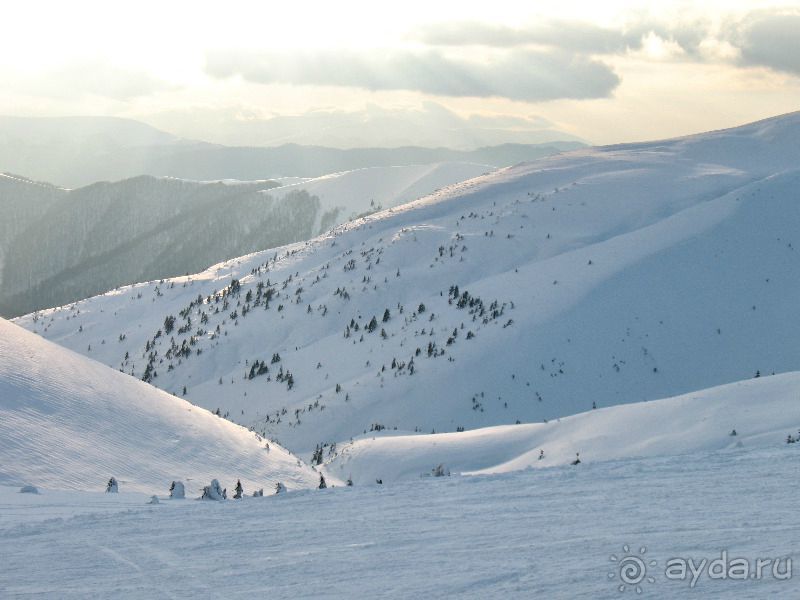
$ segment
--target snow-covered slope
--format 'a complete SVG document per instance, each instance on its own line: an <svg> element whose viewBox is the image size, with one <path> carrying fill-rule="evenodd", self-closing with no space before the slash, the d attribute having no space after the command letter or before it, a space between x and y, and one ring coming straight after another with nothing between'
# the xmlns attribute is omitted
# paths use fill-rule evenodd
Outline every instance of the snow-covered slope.
<svg viewBox="0 0 800 600"><path fill-rule="evenodd" d="M123 490L164 493L173 479L184 480L188 493L195 494L214 477L232 489L238 477L250 490L283 481L289 488L310 487L317 484L319 476L278 445L268 444L254 434L215 415L34 335L4 320L0 320L0 484L29 484L58 489L102 490L110 477L116 476Z"/></svg>
<svg viewBox="0 0 800 600"><path fill-rule="evenodd" d="M373 433L338 447L337 456L326 463L326 470L344 480L350 476L355 483L371 483L380 478L384 483L433 475L440 464L439 473L468 474L502 473L524 469L565 465L575 460L578 452L583 463L633 458L705 453L734 448L774 447L786 442L787 436L800 437L800 373L788 373L734 383L673 398L602 408L543 423L500 426L455 433L400 435L389 432Z"/></svg>
<svg viewBox="0 0 800 600"><path fill-rule="evenodd" d="M374 212L376 208L391 208L429 194L440 188L464 181L495 170L492 166L470 163L449 162L430 164L387 167L371 167L327 175L322 177L291 182L281 187L269 190L268 195L279 198L294 190L303 190L319 198L324 212L338 209L336 225L364 214Z"/></svg>
<svg viewBox="0 0 800 600"><path fill-rule="evenodd" d="M426 432L540 421L610 405L667 397L768 373L797 370L800 363L800 330L795 299L800 296L800 201L800 112L737 128L668 141L582 150L498 171L342 227L312 241L241 257L195 276L125 288L69 306L22 318L20 324L57 342L142 378L187 399L275 437L307 458L319 443L344 441L373 429Z"/></svg>

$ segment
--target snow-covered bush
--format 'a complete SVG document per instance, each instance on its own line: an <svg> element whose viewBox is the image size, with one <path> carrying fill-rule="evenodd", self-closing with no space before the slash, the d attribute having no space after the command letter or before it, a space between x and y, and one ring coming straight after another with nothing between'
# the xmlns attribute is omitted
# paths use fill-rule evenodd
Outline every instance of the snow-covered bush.
<svg viewBox="0 0 800 600"><path fill-rule="evenodd" d="M117 480L113 477L111 477L107 484L106 491L106 493L118 493L118 484Z"/></svg>
<svg viewBox="0 0 800 600"><path fill-rule="evenodd" d="M169 489L170 493L170 498L175 499L185 499L185 491L184 484L180 481L173 481Z"/></svg>
<svg viewBox="0 0 800 600"><path fill-rule="evenodd" d="M31 485L25 485L20 488L19 493L38 494L40 494L38 490L35 486Z"/></svg>
<svg viewBox="0 0 800 600"><path fill-rule="evenodd" d="M434 468L433 468L431 472L432 476L437 477L450 476L450 471L444 467L443 462Z"/></svg>
<svg viewBox="0 0 800 600"><path fill-rule="evenodd" d="M209 485L203 488L203 493L201 499L206 500L222 501L224 499L224 493L217 479L213 479Z"/></svg>
<svg viewBox="0 0 800 600"><path fill-rule="evenodd" d="M148 500L148 504L154 505L160 503L158 498L156 495L152 495L149 501Z"/></svg>

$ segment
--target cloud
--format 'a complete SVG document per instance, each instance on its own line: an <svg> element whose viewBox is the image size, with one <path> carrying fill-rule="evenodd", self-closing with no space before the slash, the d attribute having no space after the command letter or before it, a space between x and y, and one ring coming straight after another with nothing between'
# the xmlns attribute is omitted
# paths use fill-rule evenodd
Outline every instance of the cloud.
<svg viewBox="0 0 800 600"><path fill-rule="evenodd" d="M100 61L93 61L88 63L73 64L57 72L58 79L68 83L77 91L89 94L120 100L127 100L148 95L175 87L143 70L122 68Z"/></svg>
<svg viewBox="0 0 800 600"><path fill-rule="evenodd" d="M102 60L77 60L42 72L31 73L18 71L6 73L6 84L17 92L42 97L60 99L77 99L88 95L121 101L126 101L156 93L164 90L175 89L176 86L164 81L144 70L116 66Z"/></svg>
<svg viewBox="0 0 800 600"><path fill-rule="evenodd" d="M641 46L641 37L647 33L647 26L640 25L625 31L599 27L595 25L578 21L551 20L521 27L511 27L483 22L467 21L443 23L421 27L411 34L411 38L431 46L467 46L472 45L503 48L536 45L541 45L580 53L607 54L621 52L630 47L637 48Z"/></svg>
<svg viewBox="0 0 800 600"><path fill-rule="evenodd" d="M742 64L750 66L763 66L779 71L800 75L800 13L784 13L772 14L758 13L751 16L740 25L732 36L734 44L740 48Z"/></svg>
<svg viewBox="0 0 800 600"><path fill-rule="evenodd" d="M631 20L623 27L606 28L579 21L546 20L518 27L468 21L444 23L422 27L411 33L410 38L434 47L459 47L476 46L511 49L519 49L535 47L555 52L568 52L580 55L621 55L642 50L650 58L658 58L659 53L650 52L653 40L659 40L665 48L671 48L667 58L703 62L724 62L739 66L760 66L793 74L800 74L800 10L775 8L751 12L743 16L726 18L724 27L716 28L708 18L685 18L669 21L643 17Z"/></svg>
<svg viewBox="0 0 800 600"><path fill-rule="evenodd" d="M364 52L328 51L285 53L251 53L219 51L207 54L206 72L213 77L222 78L239 75L249 82L354 87L373 91L394 90L410 90L439 96L458 97L499 97L524 101L540 101L564 98L578 99L607 97L619 83L619 78L607 65L592 59L559 51L535 51L524 49L514 49L491 57L483 62L452 58L437 50L418 52L391 50Z"/></svg>

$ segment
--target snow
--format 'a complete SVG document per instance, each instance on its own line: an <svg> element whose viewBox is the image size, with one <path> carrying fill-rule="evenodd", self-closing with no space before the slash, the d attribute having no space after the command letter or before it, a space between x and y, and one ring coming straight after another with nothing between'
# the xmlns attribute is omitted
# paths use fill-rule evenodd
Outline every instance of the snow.
<svg viewBox="0 0 800 600"><path fill-rule="evenodd" d="M131 491L166 494L171 481L179 478L187 482L187 493L198 494L213 476L234 483L238 477L250 487L283 480L291 488L315 487L319 476L278 445L269 444L243 428L94 361L46 341L4 320L0 320L0 484L71 490L104 490L111 477L118 481L120 495Z"/></svg>
<svg viewBox="0 0 800 600"><path fill-rule="evenodd" d="M768 573L762 579L720 580L702 572L694 582L667 580L664 568L669 560L711 561L721 556L796 561L795 481L800 435L797 298L800 293L798 182L800 112L730 130L652 143L585 150L492 173L346 225L317 239L228 261L195 275L125 287L91 299L21 318L17 322L72 351L0 320L0 597L181 597L196 595L315 597L617 598L622 593L662 598L790 596L797 585ZM282 447L234 424L234 420L281 440L304 457L322 444L323 467L312 469ZM242 500L195 502L208 482L232 490L238 478L245 486ZM645 558L648 578L626 587L619 573L630 555ZM195 405L139 381L149 362L154 386L185 395ZM171 481L186 481L186 500L168 498ZM101 493L111 476L119 480L118 494ZM21 485L36 485L40 494L19 494ZM227 420L198 407L221 408ZM322 473L329 488L316 489Z"/></svg>
<svg viewBox="0 0 800 600"><path fill-rule="evenodd" d="M453 473L468 475L490 474L567 465L579 451L582 464L629 458L689 455L742 448L775 447L800 430L800 372L738 382L673 398L601 408L547 422L491 427L455 433L400 435L394 432L371 434L339 446L337 455L326 464L326 472L344 479L351 477L356 484L373 483L378 477L385 482L406 481L430 475L439 464Z"/></svg>
<svg viewBox="0 0 800 600"><path fill-rule="evenodd" d="M286 185L264 192L278 199L295 190L303 190L320 198L324 212L337 208L341 209L340 216L336 221L337 225L364 213L373 212L376 207L388 208L397 206L427 195L441 188L476 177L495 170L493 166L470 163L448 162L431 164L385 167L371 167L331 174L316 178L286 178Z"/></svg>
<svg viewBox="0 0 800 600"><path fill-rule="evenodd" d="M422 199L349 223L310 241L244 256L191 276L121 288L95 298L21 318L16 322L51 340L141 378L153 350L154 385L185 398L277 440L307 460L318 444L337 442L339 447L379 426L392 431L443 432L554 419L587 410L679 395L752 377L798 370L800 329L794 299L800 296L800 205L797 201L800 112L743 127L673 140L581 150L498 171L445 188ZM455 285L483 303L484 316L459 308L448 291ZM275 293L268 306L245 298L261 284ZM248 374L254 361L265 361L271 372L249 379ZM169 314L177 318L174 332L156 337ZM294 386L277 381L278 368L292 372ZM380 321L375 333L363 332L373 315ZM241 290L221 298L235 277ZM183 342L192 352L175 357ZM351 320L360 326L346 337ZM387 308L392 316L385 324L381 318ZM269 363L276 352L282 362Z"/></svg>
<svg viewBox="0 0 800 600"><path fill-rule="evenodd" d="M429 164L368 167L333 173L318 177L278 177L270 180L248 181L231 179L202 181L193 183L236 185L252 188L260 183L266 184L263 193L275 199L282 199L292 192L302 190L320 198L322 213L338 209L339 213L333 224L339 225L360 215L375 212L377 207L388 208L397 206L430 194L440 189L496 170L495 166L465 162L438 162ZM319 221L312 230L320 231ZM161 177L160 179L180 179L173 177ZM278 182L280 187L271 187Z"/></svg>
<svg viewBox="0 0 800 600"><path fill-rule="evenodd" d="M731 557L791 559L796 563L799 528L795 517L797 445L776 444L769 447L700 452L684 457L633 459L557 467L486 476L419 479L397 484L329 488L224 502L168 501L151 506L145 494L127 493L112 494L42 490L39 496L18 494L15 489L0 487L0 562L0 593L4 598L175 597L222 595L229 597L353 598L441 597L490 598L526 597L595 599L637 596L632 586L620 595L619 557L645 549L652 583L642 582L643 598L761 598L792 595L798 585L766 575L760 580L713 580L703 573L696 582L667 580L664 569L669 558L716 559L726 550Z"/></svg>

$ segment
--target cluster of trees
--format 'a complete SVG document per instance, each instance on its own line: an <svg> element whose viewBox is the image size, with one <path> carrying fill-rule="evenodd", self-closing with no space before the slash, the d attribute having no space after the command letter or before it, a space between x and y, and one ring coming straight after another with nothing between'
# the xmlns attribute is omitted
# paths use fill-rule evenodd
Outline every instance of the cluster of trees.
<svg viewBox="0 0 800 600"><path fill-rule="evenodd" d="M252 362L247 378L251 380L256 377L270 372L265 362L264 362L257 359Z"/></svg>
<svg viewBox="0 0 800 600"><path fill-rule="evenodd" d="M203 307L218 305L209 313L214 315L227 312L231 308L231 303L235 301L235 309L227 316L236 324L239 318L247 316L254 307L263 306L267 311L270 301L277 295L276 286L270 280L257 282L254 293L253 289L248 289L244 296L244 305L241 298L243 287L238 279L232 278L229 284L219 292L216 291L204 298L200 294L178 313L183 324L176 330L178 318L170 314L165 317L162 329L157 330L152 339L146 340L144 357L148 358L141 379L149 384L158 376L157 365L168 361L167 371L173 371L175 367L174 359L179 366L183 360L192 356L192 349L208 332L202 327L179 343L173 336L170 340L170 346L161 357L157 347L162 336L171 334L174 330L180 336L191 333L193 326L191 315L195 312L199 317L201 325L209 324L209 314ZM251 379L264 374L269 374L269 368L264 360L256 359L245 374L245 379ZM287 384L288 389L292 389L295 383L294 374L281 368L281 372L276 376L276 381ZM219 322L211 336L212 341L223 332ZM277 353L272 353L271 364L279 363L282 357ZM127 352L122 366L127 366L129 356ZM261 275L262 265L252 271ZM291 276L283 283L284 289L291 280ZM268 272L269 260L262 268ZM195 354L202 354L202 349L197 347ZM225 324L224 318L221 324Z"/></svg>

